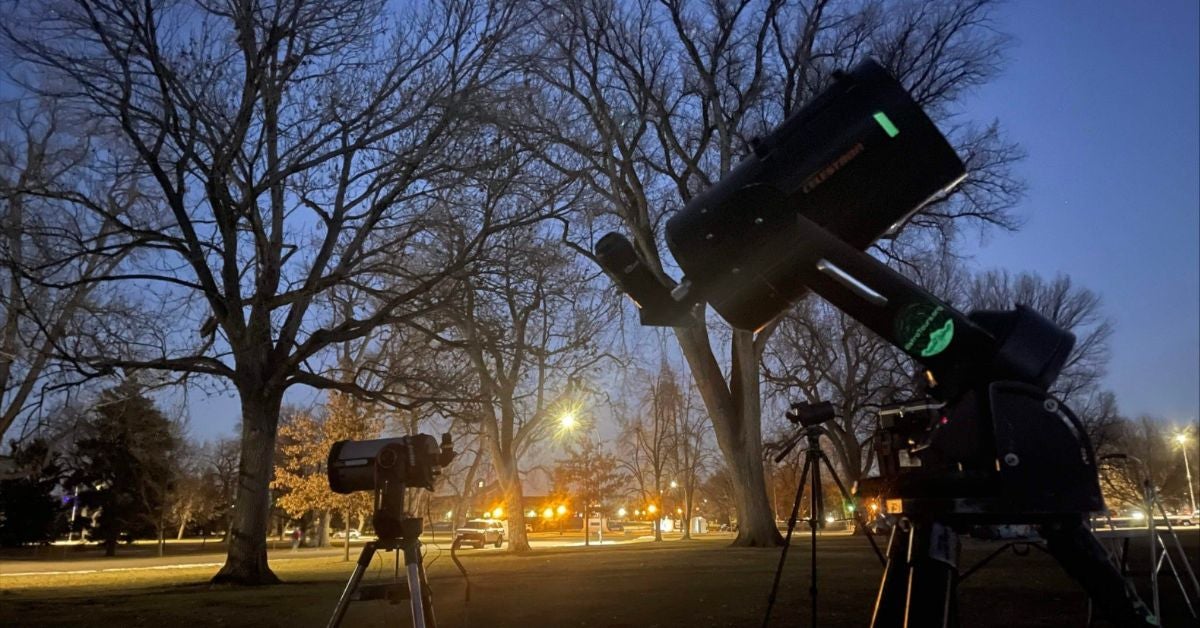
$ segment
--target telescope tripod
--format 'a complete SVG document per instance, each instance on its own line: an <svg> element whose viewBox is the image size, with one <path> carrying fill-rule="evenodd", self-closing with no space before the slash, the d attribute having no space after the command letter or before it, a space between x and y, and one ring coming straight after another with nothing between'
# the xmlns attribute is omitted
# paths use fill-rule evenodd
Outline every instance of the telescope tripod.
<svg viewBox="0 0 1200 628"><path fill-rule="evenodd" d="M421 555L421 544L419 538L422 531L422 518L406 518L400 521L400 536L381 538L366 543L326 628L337 628L341 623L350 602L380 599L386 599L392 604L398 604L406 597L410 602L413 628L437 628L432 600ZM372 561L375 554L378 550L402 552L407 577L403 582L399 577L400 554L397 555L393 582L387 583L360 585L362 578Z"/></svg>
<svg viewBox="0 0 1200 628"><path fill-rule="evenodd" d="M961 578L958 569L960 546L955 528L986 522L979 512L980 501L970 504L971 513L942 512L902 516L893 528L887 551L887 560L870 623L872 628L899 628L913 626L936 628L954 628L958 627L957 590ZM1108 553L1092 533L1082 515L1059 515L1026 522L1040 524L1039 533L1046 542L1045 550L1083 589L1114 625L1125 627L1159 625L1153 612L1143 604L1109 560Z"/></svg>
<svg viewBox="0 0 1200 628"><path fill-rule="evenodd" d="M831 462L820 446L820 437L826 430L818 424L804 428L783 445L781 453L776 456L775 463L781 462L803 438L805 445L801 453L804 461L778 565L774 577L762 626L768 626L775 601L792 536L799 518L799 512L806 483L809 487L809 516L807 520L810 530L811 555L810 560L810 573L811 625L815 628L817 624L818 577L817 558L817 527L823 527L822 519L824 504L821 476L821 464L823 463L836 484L845 503L854 504L853 499L833 467ZM855 523L864 534L882 563L884 556L866 526L858 509L852 510Z"/></svg>

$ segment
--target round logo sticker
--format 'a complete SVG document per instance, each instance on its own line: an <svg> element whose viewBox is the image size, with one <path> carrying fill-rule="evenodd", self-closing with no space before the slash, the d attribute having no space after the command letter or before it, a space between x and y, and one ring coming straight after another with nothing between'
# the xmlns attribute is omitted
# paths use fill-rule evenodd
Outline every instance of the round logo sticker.
<svg viewBox="0 0 1200 628"><path fill-rule="evenodd" d="M896 320L896 336L901 347L908 353L925 357L932 357L944 351L952 341L954 333L954 322L943 306L923 303L915 303L904 306Z"/></svg>

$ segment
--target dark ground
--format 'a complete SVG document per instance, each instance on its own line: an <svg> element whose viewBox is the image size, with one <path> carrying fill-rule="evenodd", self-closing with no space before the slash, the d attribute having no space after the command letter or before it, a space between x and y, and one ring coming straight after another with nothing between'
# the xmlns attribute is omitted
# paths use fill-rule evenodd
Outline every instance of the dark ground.
<svg viewBox="0 0 1200 628"><path fill-rule="evenodd" d="M604 548L560 548L517 557L494 551L460 553L471 575L471 602L464 608L464 584L446 556L431 548L427 558L441 628L528 626L662 627L671 626L759 626L778 551L727 548L728 538L709 538L703 541L646 543ZM323 626L352 567L335 557L323 556L276 562L276 567L289 584L274 587L245 589L207 586L204 581L213 569L154 572L154 576L51 576L0 578L0 626L287 626ZM962 627L1086 625L1086 598L1050 558L1036 551L1022 557L1007 553L961 585L960 603ZM868 623L881 567L861 537L831 536L819 540L821 626L862 626ZM792 549L772 626L808 626L808 538ZM376 601L352 604L343 626L409 626L408 610ZM1194 626L1183 607L1173 579L1162 582L1165 626ZM966 540L962 565L970 565L999 545ZM1194 529L1182 535L1194 565L1200 552L1200 537Z"/></svg>

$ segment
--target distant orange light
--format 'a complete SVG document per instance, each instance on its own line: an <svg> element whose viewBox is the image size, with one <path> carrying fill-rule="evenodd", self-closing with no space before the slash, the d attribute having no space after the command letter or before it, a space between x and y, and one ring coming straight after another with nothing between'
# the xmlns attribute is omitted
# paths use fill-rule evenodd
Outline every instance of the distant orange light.
<svg viewBox="0 0 1200 628"><path fill-rule="evenodd" d="M548 519L553 518L554 514L554 509L547 507L542 513L543 518Z"/></svg>
<svg viewBox="0 0 1200 628"><path fill-rule="evenodd" d="M559 505L556 510L557 514L561 516L565 514L567 511L567 509L565 505Z"/></svg>
<svg viewBox="0 0 1200 628"><path fill-rule="evenodd" d="M647 508L647 513L648 511L651 515L657 512L657 508L654 504L650 504Z"/></svg>

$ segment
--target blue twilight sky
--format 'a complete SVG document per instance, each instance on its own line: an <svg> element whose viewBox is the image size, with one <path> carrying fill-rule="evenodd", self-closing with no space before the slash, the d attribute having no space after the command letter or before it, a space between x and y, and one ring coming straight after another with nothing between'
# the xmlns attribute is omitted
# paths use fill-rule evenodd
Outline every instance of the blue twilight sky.
<svg viewBox="0 0 1200 628"><path fill-rule="evenodd" d="M977 267L1035 271L1049 278L1061 272L1102 295L1106 313L1114 320L1113 357L1108 380L1126 414L1152 414L1172 423L1197 420L1200 404L1200 77L1200 2L1189 0L1016 0L999 8L996 28L1015 37L1003 75L969 98L962 116L979 121L999 120L1008 138L1021 144L1029 156L1016 170L1030 187L1018 210L1026 224L1016 234L993 234L983 243L970 242ZM238 404L231 394L189 399L192 432L201 439L231 432L237 420ZM312 403L315 393L294 390L293 402Z"/></svg>
<svg viewBox="0 0 1200 628"><path fill-rule="evenodd" d="M981 245L975 256L978 267L1034 271L1049 277L1061 272L1102 295L1105 310L1115 324L1108 381L1126 414L1152 414L1174 424L1196 419L1200 403L1200 96L1200 3L1195 0L1019 0L1000 8L997 27L1016 38L1002 76L973 95L964 114L978 120L998 119L1009 138L1021 144L1029 156L1016 170L1030 187L1018 210L1027 223L1019 233L994 235Z"/></svg>

